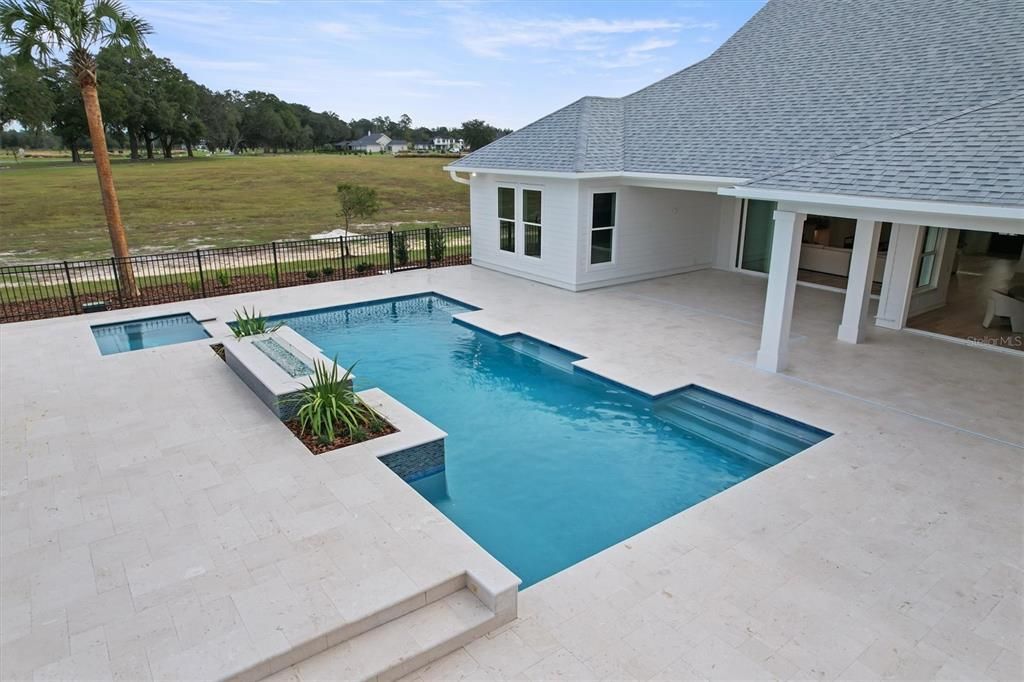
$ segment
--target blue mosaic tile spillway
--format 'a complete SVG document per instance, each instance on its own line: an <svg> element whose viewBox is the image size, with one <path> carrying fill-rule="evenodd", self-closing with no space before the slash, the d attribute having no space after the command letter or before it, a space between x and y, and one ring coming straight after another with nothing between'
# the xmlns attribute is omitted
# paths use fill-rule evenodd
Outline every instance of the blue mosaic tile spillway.
<svg viewBox="0 0 1024 682"><path fill-rule="evenodd" d="M571 363L581 357L521 334L501 339L462 324L452 324L454 315L471 309L434 294L278 317L345 366L358 362L357 389L378 386L447 432L443 471L410 482L415 489L522 579L525 588L748 478L827 437L828 433L693 385L656 401L576 369Z"/></svg>

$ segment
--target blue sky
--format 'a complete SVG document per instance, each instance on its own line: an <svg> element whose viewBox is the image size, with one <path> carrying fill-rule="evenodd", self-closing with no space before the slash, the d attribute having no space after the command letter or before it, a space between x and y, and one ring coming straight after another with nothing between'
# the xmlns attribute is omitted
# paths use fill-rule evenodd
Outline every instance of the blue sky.
<svg viewBox="0 0 1024 682"><path fill-rule="evenodd" d="M333 110L345 119L409 113L416 125L456 125L470 118L482 118L502 127L518 128L584 95L623 96L707 56L760 8L764 0L732 0L637 2L478 2L474 1L308 2L300 0L130 0L131 8L150 22L156 31L148 43L159 55L169 57L192 78L214 89L263 90L319 110Z"/></svg>

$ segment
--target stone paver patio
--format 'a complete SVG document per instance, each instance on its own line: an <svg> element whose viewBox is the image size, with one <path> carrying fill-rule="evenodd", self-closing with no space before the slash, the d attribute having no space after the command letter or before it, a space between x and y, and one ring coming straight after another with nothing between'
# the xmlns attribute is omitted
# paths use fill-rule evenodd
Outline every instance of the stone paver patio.
<svg viewBox="0 0 1024 682"><path fill-rule="evenodd" d="M709 271L573 294L473 267L460 267L210 299L200 303L221 321L244 304L270 314L432 290L481 307L472 320L484 327L522 331L587 356L586 368L652 393L694 382L832 431L835 437L520 593L518 619L413 674L411 679L712 679L1023 678L1024 359L874 327L864 345L848 346L834 340L842 302L839 294L806 288L797 291L791 371L782 377L753 370L765 282L746 275ZM364 596L424 589L460 570L503 571L472 542L376 461L312 458L202 342L101 358L87 325L188 309L188 304L0 326L2 667L4 679L190 679L222 676L224 659L256 662L322 628Z"/></svg>

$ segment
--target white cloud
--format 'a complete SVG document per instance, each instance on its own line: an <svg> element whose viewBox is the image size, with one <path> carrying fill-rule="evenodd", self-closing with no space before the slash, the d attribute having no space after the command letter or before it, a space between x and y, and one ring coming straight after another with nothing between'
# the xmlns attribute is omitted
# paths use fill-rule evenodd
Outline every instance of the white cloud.
<svg viewBox="0 0 1024 682"><path fill-rule="evenodd" d="M320 22L315 24L315 28L319 31L335 38L343 38L347 39L360 37L358 35L349 24L338 22Z"/></svg>
<svg viewBox="0 0 1024 682"><path fill-rule="evenodd" d="M424 83L431 86L440 87L482 87L483 83L479 81L469 80L461 80L441 79L437 78L435 79L426 79Z"/></svg>
<svg viewBox="0 0 1024 682"><path fill-rule="evenodd" d="M660 58L653 52L675 46L678 41L667 39L652 37L643 41L628 46L618 53L602 55L597 65L607 69L627 68L640 66L654 61Z"/></svg>
<svg viewBox="0 0 1024 682"><path fill-rule="evenodd" d="M478 15L467 15L456 19L463 46L478 56L491 57L506 57L513 48L543 48L585 52L606 51L614 47L609 40L617 36L641 33L676 32L680 30L700 28L707 29L716 27L713 22L697 22L685 19L676 20L660 19L624 19L608 20L595 18L510 20L506 18L489 19Z"/></svg>

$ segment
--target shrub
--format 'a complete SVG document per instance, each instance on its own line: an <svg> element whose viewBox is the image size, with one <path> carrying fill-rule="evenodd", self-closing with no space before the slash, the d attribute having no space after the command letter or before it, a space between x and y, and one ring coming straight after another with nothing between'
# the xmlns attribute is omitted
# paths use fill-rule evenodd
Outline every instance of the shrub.
<svg viewBox="0 0 1024 682"><path fill-rule="evenodd" d="M241 311L235 310L235 324L231 327L235 337L239 339L244 337L269 333L275 331L281 327L283 323L268 325L267 319L254 309L249 312L244 306Z"/></svg>
<svg viewBox="0 0 1024 682"><path fill-rule="evenodd" d="M428 247L431 260L436 262L443 260L446 250L446 238L444 232L440 229L436 228L431 231Z"/></svg>
<svg viewBox="0 0 1024 682"><path fill-rule="evenodd" d="M329 367L325 362L315 361L313 374L308 385L303 388L296 399L298 406L296 416L303 436L308 430L322 444L331 444L338 435L348 434L353 441L366 439L367 429L380 423L380 417L354 393L351 382L351 367L339 378L339 368L335 359Z"/></svg>
<svg viewBox="0 0 1024 682"><path fill-rule="evenodd" d="M219 286L223 288L229 287L233 279L230 273L223 271L217 271L215 274L215 278Z"/></svg>
<svg viewBox="0 0 1024 682"><path fill-rule="evenodd" d="M320 273L316 270L309 270L305 272L307 279L314 280L318 278Z"/></svg>
<svg viewBox="0 0 1024 682"><path fill-rule="evenodd" d="M188 285L189 289L194 293L199 293L202 289L202 284L197 280L189 280Z"/></svg>
<svg viewBox="0 0 1024 682"><path fill-rule="evenodd" d="M394 257L399 265L406 265L409 261L409 254L407 234L404 232L393 233Z"/></svg>
<svg viewBox="0 0 1024 682"><path fill-rule="evenodd" d="M334 268L329 266L325 266L321 271L324 277L328 277L332 276L334 272Z"/></svg>
<svg viewBox="0 0 1024 682"><path fill-rule="evenodd" d="M355 271L360 274L368 271L373 267L370 263L363 261L358 263L355 267Z"/></svg>

